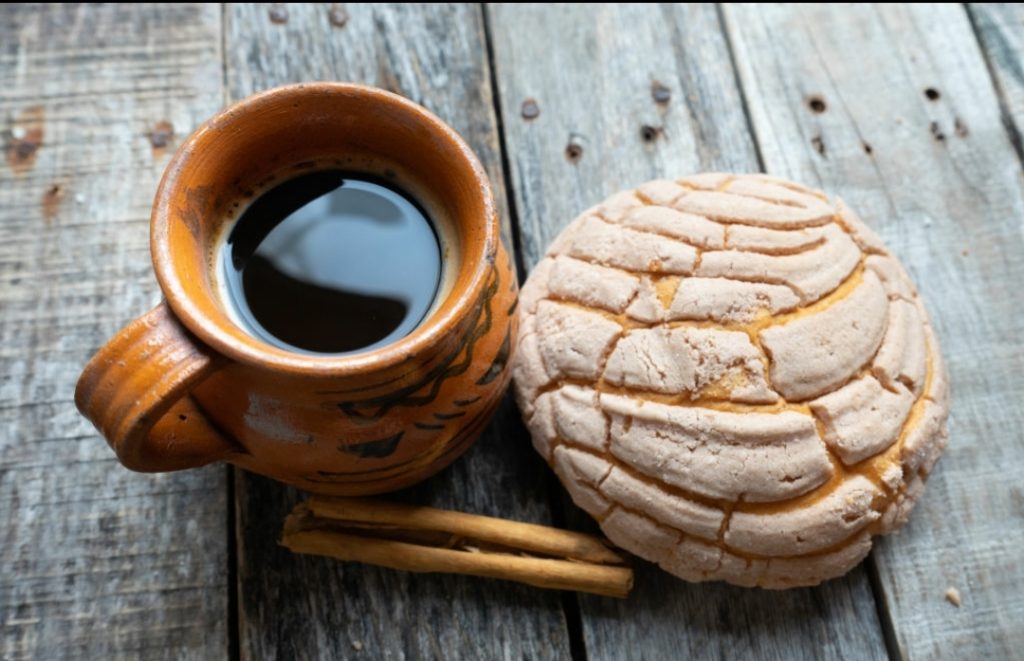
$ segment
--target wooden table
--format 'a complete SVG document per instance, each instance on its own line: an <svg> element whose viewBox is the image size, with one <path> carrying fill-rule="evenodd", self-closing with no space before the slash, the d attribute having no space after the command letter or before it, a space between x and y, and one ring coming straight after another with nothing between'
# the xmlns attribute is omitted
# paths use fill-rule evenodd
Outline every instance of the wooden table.
<svg viewBox="0 0 1024 661"><path fill-rule="evenodd" d="M0 264L0 658L493 658L654 659L704 657L813 658L1005 658L1024 655L1024 191L1021 132L1024 127L1024 8L998 5L852 7L632 6L168 5L144 7L3 5L0 16ZM267 87L302 80L355 80L395 90L432 109L469 140L490 174L524 275L562 225L610 192L656 177L710 170L767 171L839 193L871 223L905 262L928 303L950 367L955 392L950 445L905 531L879 542L868 561L847 576L814 589L775 592L683 583L641 562L633 597L619 601L458 577L414 575L287 554L274 541L283 517L300 493L222 465L177 474L141 475L126 471L70 402L82 363L122 325L159 300L148 251L148 218L155 185L173 150L200 122L225 104ZM475 448L446 472L400 497L413 501L530 521L592 529L531 450L513 405L508 401ZM943 597L950 586L962 595L959 608Z"/></svg>

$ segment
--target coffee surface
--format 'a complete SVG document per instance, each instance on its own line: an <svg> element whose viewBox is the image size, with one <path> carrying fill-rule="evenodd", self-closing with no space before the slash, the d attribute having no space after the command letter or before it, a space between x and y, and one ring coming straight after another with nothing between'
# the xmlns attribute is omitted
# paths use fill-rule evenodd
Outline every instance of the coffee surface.
<svg viewBox="0 0 1024 661"><path fill-rule="evenodd" d="M435 228L421 207L408 195L380 178L338 170L321 170L298 175L263 192L241 214L221 247L218 267L227 301L239 323L253 336L278 347L302 353L337 354L360 352L387 345L409 334L423 319L437 295L441 272L441 252Z"/></svg>

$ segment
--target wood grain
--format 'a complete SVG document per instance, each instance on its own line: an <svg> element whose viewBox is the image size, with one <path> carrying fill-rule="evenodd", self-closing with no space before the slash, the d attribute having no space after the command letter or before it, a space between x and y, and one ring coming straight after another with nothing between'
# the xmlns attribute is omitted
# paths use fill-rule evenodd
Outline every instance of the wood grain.
<svg viewBox="0 0 1024 661"><path fill-rule="evenodd" d="M1024 355L1020 350L1024 280L1021 167L1002 122L994 89L962 6L861 6L851 7L729 6L725 13L752 120L768 171L819 186L846 199L906 263L928 306L949 367L954 392L949 446L903 533L880 541L874 551L884 609L890 614L898 655L910 658L1008 658L1019 654L1024 642L1024 567L1020 467L1024 465ZM958 609L943 597L949 586L958 589L963 603Z"/></svg>
<svg viewBox="0 0 1024 661"><path fill-rule="evenodd" d="M1024 464L1024 357L1020 350L1024 237L1020 134L1024 125L1023 18L1020 7L994 4L969 7L982 50L961 7L725 7L742 96L716 11L694 7L491 7L489 16L506 143L525 263L534 264L549 240L581 210L611 192L657 176L713 169L767 170L836 191L862 213L906 262L927 300L952 372L954 391L951 444L905 532L882 542L874 558L882 606L898 657L1010 657L1024 646L1022 489L1014 478ZM70 403L74 384L84 360L125 323L159 300L148 254L148 214L157 180L176 145L223 101L222 72L235 99L261 88L297 80L357 80L389 87L429 106L469 139L490 174L507 220L501 161L480 10L470 6L243 5L224 8L209 6L81 7L6 5L0 10L0 425L0 658L217 658L229 655L227 489L223 467L165 475L128 473ZM264 479L237 473L241 655L258 658L375 657L679 658L684 656L883 657L876 611L863 569L817 589L775 593L682 583L643 563L630 601L564 597L570 620L579 616L583 639L572 649L559 594L461 577L418 576L312 558L296 558L275 543L282 520L301 495ZM398 499L548 524L545 482L556 482L529 449L514 406L508 401L476 448L443 474ZM949 586L960 591L959 609L943 597ZM592 525L576 510L569 517L579 528Z"/></svg>
<svg viewBox="0 0 1024 661"><path fill-rule="evenodd" d="M990 68L1004 111L1004 122L1008 127L1019 157L1024 158L1024 81L1024 6L1018 3L976 3L966 6Z"/></svg>
<svg viewBox="0 0 1024 661"><path fill-rule="evenodd" d="M418 575L320 558L294 556L275 542L286 515L301 494L255 476L237 474L241 651L246 658L340 658L352 656L371 658L553 658L569 656L569 643L558 593L510 584L458 576ZM466 5L348 5L343 8L326 5L233 5L226 8L227 85L234 100L262 88L303 80L341 80L374 84L405 95L431 109L466 138L490 174L503 218L508 219L481 15L478 7ZM513 406L507 401L496 419L469 453L441 474L398 497L409 502L540 523L549 522L541 463L530 451Z"/></svg>
<svg viewBox="0 0 1024 661"><path fill-rule="evenodd" d="M568 6L550 7L495 5L488 8L505 138L526 265L535 264L552 238L579 213L615 191L652 179L709 170L758 171L760 167L716 9L698 6ZM735 588L719 584L687 584L645 563L638 563L635 593L625 602L582 596L579 603L584 642L589 658L677 658L718 656L765 658L874 658L886 654L870 589L864 569L817 588L776 593ZM573 522L586 520L573 508Z"/></svg>
<svg viewBox="0 0 1024 661"><path fill-rule="evenodd" d="M606 7L495 5L489 8L503 121L523 253L528 267L536 263L552 238L582 210L614 192L661 176L692 173L714 168L739 171L759 170L724 41L714 10L681 7L617 6Z"/></svg>
<svg viewBox="0 0 1024 661"><path fill-rule="evenodd" d="M76 379L86 359L120 327L155 304L159 296L148 253L148 219L155 186L175 144L221 104L220 13L217 7L174 5L140 7L3 5L0 14L0 124L5 154L0 166L0 538L0 652L1 658L215 658L227 654L226 470L221 467L164 475L142 475L128 472L71 402Z"/></svg>

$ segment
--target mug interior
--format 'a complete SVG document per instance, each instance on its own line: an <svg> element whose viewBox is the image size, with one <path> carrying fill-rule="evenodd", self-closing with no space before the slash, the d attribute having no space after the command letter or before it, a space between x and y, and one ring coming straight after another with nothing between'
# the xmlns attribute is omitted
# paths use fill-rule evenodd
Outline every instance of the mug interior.
<svg viewBox="0 0 1024 661"><path fill-rule="evenodd" d="M439 341L468 313L483 285L484 265L496 249L498 230L490 186L480 164L462 139L439 119L415 103L379 89L349 84L318 83L277 88L248 98L216 115L190 137L168 166L155 200L151 230L151 246L156 274L173 310L190 330L216 350L240 362L295 371L340 375L407 359ZM442 277L435 302L422 322L409 334L390 345L367 351L337 356L294 353L259 340L235 323L216 284L216 254L227 230L254 197L279 182L313 169L327 167L367 173L393 182L423 205L435 227L441 245Z"/></svg>

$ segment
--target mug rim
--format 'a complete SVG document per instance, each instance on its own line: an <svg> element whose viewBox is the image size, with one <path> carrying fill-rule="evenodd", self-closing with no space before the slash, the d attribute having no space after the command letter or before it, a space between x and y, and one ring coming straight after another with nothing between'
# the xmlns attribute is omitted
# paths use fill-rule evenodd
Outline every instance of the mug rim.
<svg viewBox="0 0 1024 661"><path fill-rule="evenodd" d="M167 166L157 189L150 224L150 250L157 280L172 310L185 327L216 352L238 363L305 376L343 377L391 367L418 356L437 344L471 312L487 280L486 264L496 254L499 229L497 211L489 178L473 151L459 134L426 108L400 95L372 86L354 83L314 82L285 85L255 93L221 110L195 130L179 148ZM297 95L335 93L361 96L400 108L413 116L464 160L472 179L473 190L479 190L484 214L481 220L484 240L462 250L459 263L471 262L472 273L468 286L450 292L445 302L407 335L391 343L373 350L340 355L318 355L293 353L258 340L240 328L241 333L230 333L195 303L175 264L169 233L174 219L173 199L194 152L215 134L221 125L243 113L251 113L270 103Z"/></svg>

